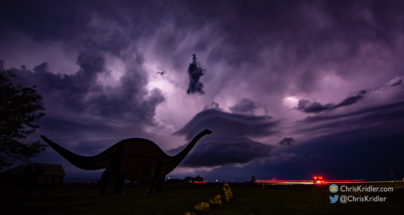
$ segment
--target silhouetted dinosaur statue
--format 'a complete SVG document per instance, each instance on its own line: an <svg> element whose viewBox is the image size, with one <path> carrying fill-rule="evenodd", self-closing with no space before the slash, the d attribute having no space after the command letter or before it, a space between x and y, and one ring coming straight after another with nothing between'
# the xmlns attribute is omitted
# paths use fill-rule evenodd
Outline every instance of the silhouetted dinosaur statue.
<svg viewBox="0 0 404 215"><path fill-rule="evenodd" d="M85 157L73 153L60 146L42 135L41 138L58 153L68 161L77 167L86 170L90 170L107 169L102 173L101 180L100 194L111 193L120 193L125 179L141 182L147 182L147 193L149 194L157 192L161 192L161 188L167 174L171 172L185 157L197 142L201 138L205 135L213 133L207 129L200 133L179 153L173 157L166 154L153 142L149 140L140 138L132 138L123 140L119 142L97 155L92 157Z"/></svg>

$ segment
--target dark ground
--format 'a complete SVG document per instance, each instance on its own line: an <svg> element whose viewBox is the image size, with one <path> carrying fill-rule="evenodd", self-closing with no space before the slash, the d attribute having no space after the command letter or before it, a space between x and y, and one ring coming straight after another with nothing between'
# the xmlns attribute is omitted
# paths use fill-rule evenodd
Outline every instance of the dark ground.
<svg viewBox="0 0 404 215"><path fill-rule="evenodd" d="M329 195L334 195L329 192L329 186L299 185L287 185L265 186L265 189L249 188L244 184L229 184L232 188L235 198L232 202L214 207L210 212L195 211L194 206L202 201L207 202L219 194L223 196L223 184L164 184L163 193L144 196L146 186L138 184L125 184L122 194L98 195L98 189L94 184L70 187L66 186L60 188L38 189L30 192L25 189L0 188L0 214L55 214L60 215L67 214L71 215L76 214L171 214L181 215L185 212L195 212L199 214L206 214L216 215L220 214L241 215L290 214L404 214L404 200L403 183L374 184L374 186L395 187L395 193L337 193L338 195L375 196L387 197L386 202L380 203L349 203L343 204L339 202L333 204L329 203Z"/></svg>

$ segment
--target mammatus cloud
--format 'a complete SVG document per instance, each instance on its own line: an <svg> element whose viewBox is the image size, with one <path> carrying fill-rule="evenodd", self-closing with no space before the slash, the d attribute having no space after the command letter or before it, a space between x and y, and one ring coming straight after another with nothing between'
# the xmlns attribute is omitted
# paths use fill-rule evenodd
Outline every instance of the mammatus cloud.
<svg viewBox="0 0 404 215"><path fill-rule="evenodd" d="M197 93L202 94L204 94L203 88L203 84L200 82L199 78L205 74L205 69L202 69L202 68L199 62L197 62L196 56L197 55L193 54L193 61L190 65L189 63L188 72L187 70L189 77L189 86L187 92L189 94Z"/></svg>
<svg viewBox="0 0 404 215"><path fill-rule="evenodd" d="M213 137L210 136L205 138L195 145L191 152L180 165L182 167L212 167L223 166L233 164L245 164L260 158L266 158L270 153L273 146L268 145L253 141L245 137L227 136L219 136ZM169 151L171 153L175 153L182 150L183 146Z"/></svg>
<svg viewBox="0 0 404 215"><path fill-rule="evenodd" d="M288 146L292 146L292 144L296 141L292 138L285 138L280 142L278 143L281 145Z"/></svg>
<svg viewBox="0 0 404 215"><path fill-rule="evenodd" d="M340 107L346 106L354 104L363 99L365 95L368 91L366 90L361 90L356 93L352 93L346 98L338 104L330 103L324 105L318 102L311 102L310 100L304 99L299 100L298 105L296 109L302 111L306 113L318 113L327 110L332 110L336 109Z"/></svg>
<svg viewBox="0 0 404 215"><path fill-rule="evenodd" d="M233 113L248 114L254 114L255 110L263 106L261 104L250 99L244 98L239 101L233 106L229 107L229 108Z"/></svg>

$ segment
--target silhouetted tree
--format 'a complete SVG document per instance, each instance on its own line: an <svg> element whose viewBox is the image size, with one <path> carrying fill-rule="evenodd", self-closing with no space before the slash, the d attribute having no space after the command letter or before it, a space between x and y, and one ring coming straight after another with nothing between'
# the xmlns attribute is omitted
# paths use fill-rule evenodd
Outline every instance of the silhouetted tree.
<svg viewBox="0 0 404 215"><path fill-rule="evenodd" d="M40 117L46 115L41 111L45 110L42 104L42 98L36 91L36 86L25 88L13 84L10 78L16 76L9 71L0 71L0 170L5 167L11 166L15 160L21 160L28 164L29 158L33 157L45 150L46 144L41 144L39 140L32 143L23 143L18 140L23 139L29 134L35 131L40 126L33 124L33 123L38 121Z"/></svg>

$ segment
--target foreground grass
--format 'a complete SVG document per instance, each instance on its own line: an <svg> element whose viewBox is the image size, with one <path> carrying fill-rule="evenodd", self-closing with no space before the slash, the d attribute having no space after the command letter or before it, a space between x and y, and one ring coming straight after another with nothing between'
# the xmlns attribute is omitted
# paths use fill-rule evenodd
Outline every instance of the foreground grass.
<svg viewBox="0 0 404 215"><path fill-rule="evenodd" d="M146 188L142 185L124 185L123 194L105 195L99 197L97 188L93 186L85 187L67 187L29 191L18 189L0 189L0 203L1 209L0 214L56 214L60 215L67 214L140 214L144 215L153 214L175 214L180 215L186 212L195 212L200 215L204 214L219 215L217 214L244 215L287 214L404 214L404 192L384 193L337 193L338 195L375 196L387 197L386 202L382 203L350 203L342 204L338 202L334 204L329 203L329 193L328 186L292 185L265 186L265 189L248 188L243 184L230 184L235 195L235 199L231 202L214 207L210 212L195 211L194 205L203 201L208 202L218 194L223 195L222 184L164 184L163 193L143 196ZM402 183L388 184L375 184L374 186L394 187L398 189L404 187Z"/></svg>

